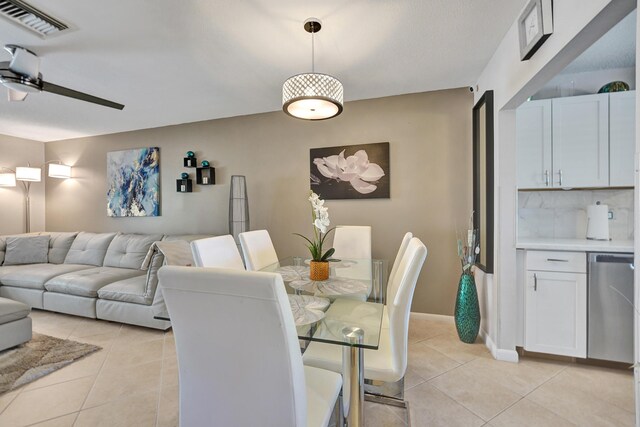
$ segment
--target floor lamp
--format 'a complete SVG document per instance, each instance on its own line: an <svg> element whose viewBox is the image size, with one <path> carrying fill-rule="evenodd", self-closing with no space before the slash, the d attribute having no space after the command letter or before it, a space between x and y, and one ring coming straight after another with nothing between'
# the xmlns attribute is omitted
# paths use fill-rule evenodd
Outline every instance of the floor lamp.
<svg viewBox="0 0 640 427"><path fill-rule="evenodd" d="M246 180L246 176L234 175L231 178L229 204L229 232L234 238L239 246L238 235L243 232L249 231L249 212L247 191Z"/></svg>
<svg viewBox="0 0 640 427"><path fill-rule="evenodd" d="M53 178L66 179L71 177L71 166L65 165L58 161L45 162L41 167L32 167L29 163L24 167L16 167L15 170L3 167L0 167L0 187L16 187L18 181L20 182L24 191L25 209L25 232L30 233L30 191L31 183L36 182L41 182L42 178L42 167L49 165L48 176Z"/></svg>

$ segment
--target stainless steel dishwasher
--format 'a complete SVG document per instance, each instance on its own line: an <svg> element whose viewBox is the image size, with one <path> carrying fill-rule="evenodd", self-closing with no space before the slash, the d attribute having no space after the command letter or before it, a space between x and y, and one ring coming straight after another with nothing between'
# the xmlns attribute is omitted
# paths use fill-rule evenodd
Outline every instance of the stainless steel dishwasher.
<svg viewBox="0 0 640 427"><path fill-rule="evenodd" d="M634 294L633 254L590 253L588 259L588 331L587 358L629 363L633 363L634 348L633 343L633 334L634 310L632 305Z"/></svg>

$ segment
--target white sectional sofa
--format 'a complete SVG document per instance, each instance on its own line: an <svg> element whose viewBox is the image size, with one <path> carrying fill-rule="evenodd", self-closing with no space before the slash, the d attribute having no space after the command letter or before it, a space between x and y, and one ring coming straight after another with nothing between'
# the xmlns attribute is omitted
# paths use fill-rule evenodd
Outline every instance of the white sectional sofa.
<svg viewBox="0 0 640 427"><path fill-rule="evenodd" d="M44 232L11 236L0 236L0 297L22 302L33 308L166 330L171 326L170 322L154 319L154 312L161 311L153 304L163 304L163 299L157 295L157 271L165 261L161 252L154 253L147 270L141 268L153 242L164 240L190 240L207 236L191 235L165 236L161 234L144 235L140 234L72 232Z"/></svg>

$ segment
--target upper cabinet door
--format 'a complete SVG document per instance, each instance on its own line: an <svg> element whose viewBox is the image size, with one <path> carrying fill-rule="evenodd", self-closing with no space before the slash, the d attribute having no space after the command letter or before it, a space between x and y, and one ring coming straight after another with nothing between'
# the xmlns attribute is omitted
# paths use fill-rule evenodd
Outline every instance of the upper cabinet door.
<svg viewBox="0 0 640 427"><path fill-rule="evenodd" d="M570 188L575 187L609 187L609 136L608 115L609 93L572 97L553 99L553 177L554 187Z"/></svg>
<svg viewBox="0 0 640 427"><path fill-rule="evenodd" d="M526 102L516 110L517 176L519 189L527 189L548 188L552 186L552 103L550 99Z"/></svg>
<svg viewBox="0 0 640 427"><path fill-rule="evenodd" d="M634 164L635 142L635 91L629 91L627 92L620 92L610 93L610 104L609 108L610 126L610 186L634 186Z"/></svg>

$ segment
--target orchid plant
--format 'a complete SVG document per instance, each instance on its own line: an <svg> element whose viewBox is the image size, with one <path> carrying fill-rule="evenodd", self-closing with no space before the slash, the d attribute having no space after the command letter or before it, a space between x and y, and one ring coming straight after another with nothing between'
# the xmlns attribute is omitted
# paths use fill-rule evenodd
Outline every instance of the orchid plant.
<svg viewBox="0 0 640 427"><path fill-rule="evenodd" d="M461 262L462 270L462 274L470 274L470 270L476 262L477 255L479 254L480 250L478 239L478 230L473 228L473 213L472 211L469 222L469 228L467 229L466 236L462 237L458 236L457 243L457 248L458 256Z"/></svg>
<svg viewBox="0 0 640 427"><path fill-rule="evenodd" d="M309 243L308 248L310 250L312 261L329 261L335 251L334 247L329 249L323 253L323 245L327 236L333 229L329 229L330 221L329 219L328 208L324 206L324 201L315 193L312 190L308 199L312 208L312 221L314 233L313 240L310 239L298 233L293 233L303 238Z"/></svg>

